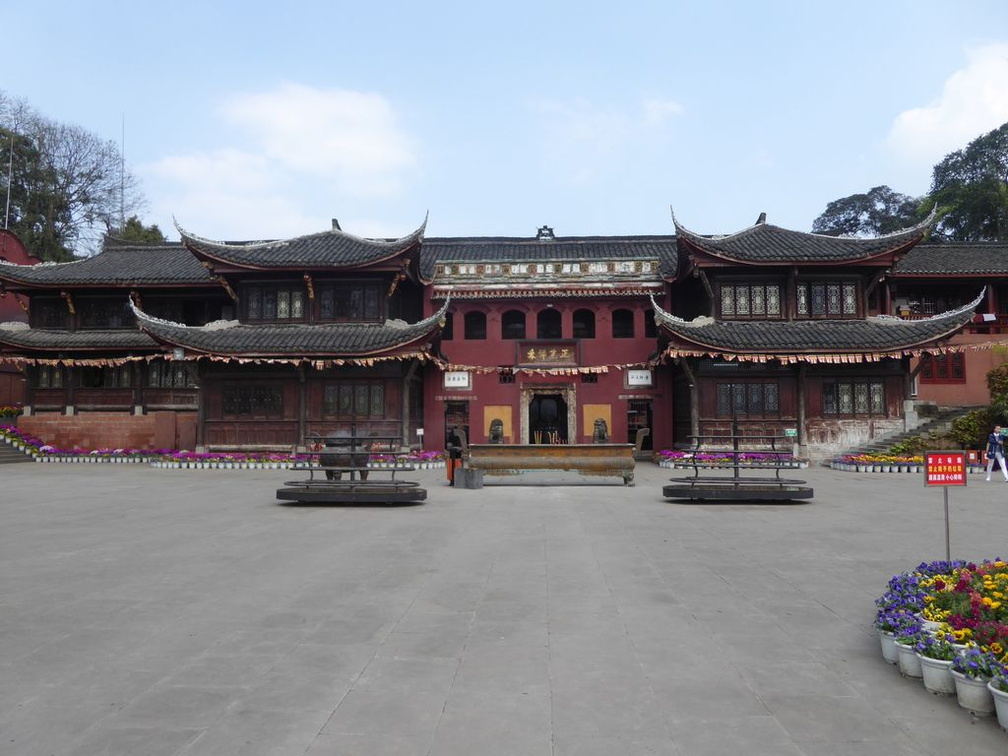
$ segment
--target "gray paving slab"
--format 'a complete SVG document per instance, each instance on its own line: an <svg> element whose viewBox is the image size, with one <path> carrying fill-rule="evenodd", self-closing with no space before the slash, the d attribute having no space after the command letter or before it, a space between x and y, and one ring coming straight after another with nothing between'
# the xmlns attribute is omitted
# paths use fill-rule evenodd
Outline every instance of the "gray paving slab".
<svg viewBox="0 0 1008 756"><path fill-rule="evenodd" d="M817 495L804 504L688 504L663 500L660 490L672 472L642 463L634 486L542 474L491 483L479 491L449 488L441 470L416 473L429 492L426 504L399 508L292 506L276 501L274 492L291 474L283 471L173 471L129 466L9 465L0 471L0 754L75 754L311 754L545 754L795 754L1004 754L1008 739L992 719L974 719L953 700L934 696L883 662L871 624L875 600L892 574L945 554L943 497L912 475L802 471ZM951 547L954 558L1005 555L1008 488L971 476L968 488L950 494Z"/></svg>

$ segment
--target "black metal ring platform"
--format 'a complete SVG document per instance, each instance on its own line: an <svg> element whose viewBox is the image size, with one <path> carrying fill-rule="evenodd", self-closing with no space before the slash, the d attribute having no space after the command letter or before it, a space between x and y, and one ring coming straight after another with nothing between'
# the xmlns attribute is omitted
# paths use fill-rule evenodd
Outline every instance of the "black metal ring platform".
<svg viewBox="0 0 1008 756"><path fill-rule="evenodd" d="M795 480L782 481L780 486L773 480L771 485L764 484L740 483L734 486L729 478L723 485L708 482L697 486L686 482L663 486L663 496L670 499L680 499L700 501L729 501L733 502L756 501L784 501L813 498L813 491L811 487L800 485L805 481Z"/></svg>
<svg viewBox="0 0 1008 756"><path fill-rule="evenodd" d="M289 481L284 484L287 488L278 489L276 495L278 499L316 504L414 504L426 500L427 491L416 482L404 481L371 482L367 481Z"/></svg>

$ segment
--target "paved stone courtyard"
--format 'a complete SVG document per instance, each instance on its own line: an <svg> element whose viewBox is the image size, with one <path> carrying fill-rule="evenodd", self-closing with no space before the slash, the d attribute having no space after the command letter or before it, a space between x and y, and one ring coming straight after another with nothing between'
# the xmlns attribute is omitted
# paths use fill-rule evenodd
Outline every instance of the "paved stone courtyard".
<svg viewBox="0 0 1008 756"><path fill-rule="evenodd" d="M975 720L952 699L933 696L883 662L872 625L873 603L893 573L945 555L942 491L923 488L920 476L801 471L817 492L811 503L786 505L696 505L664 501L660 488L674 472L640 464L635 485L491 485L475 492L448 488L441 470L417 472L430 494L422 506L395 508L287 507L273 498L290 471L180 471L106 465L6 465L0 472L0 753L14 755L306 754L559 755L727 754L812 756L1007 753L1008 737L992 719ZM950 492L952 556L970 559L1008 554L1008 486L971 475L969 488Z"/></svg>

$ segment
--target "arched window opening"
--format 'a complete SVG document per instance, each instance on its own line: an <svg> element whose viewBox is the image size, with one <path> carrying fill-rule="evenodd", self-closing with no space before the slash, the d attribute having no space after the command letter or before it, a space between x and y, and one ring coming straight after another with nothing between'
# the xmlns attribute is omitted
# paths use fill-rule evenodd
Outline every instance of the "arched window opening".
<svg viewBox="0 0 1008 756"><path fill-rule="evenodd" d="M644 314L644 336L647 338L657 338L657 328L654 315L654 309L647 309Z"/></svg>
<svg viewBox="0 0 1008 756"><path fill-rule="evenodd" d="M633 311L626 309L618 309L612 312L612 338L634 338L634 315Z"/></svg>
<svg viewBox="0 0 1008 756"><path fill-rule="evenodd" d="M485 313L477 311L465 313L464 322L464 338L467 340L485 340L487 335L486 326L486 317Z"/></svg>
<svg viewBox="0 0 1008 756"><path fill-rule="evenodd" d="M577 339L591 339L595 338L595 315L594 311L587 309L578 309L573 314L573 337Z"/></svg>
<svg viewBox="0 0 1008 756"><path fill-rule="evenodd" d="M524 339L526 336L526 321L524 312L517 310L509 310L503 314L501 322L501 338L506 340L511 339Z"/></svg>
<svg viewBox="0 0 1008 756"><path fill-rule="evenodd" d="M549 307L540 311L537 315L537 338L542 339L557 339L562 338L562 322L561 313L555 309Z"/></svg>

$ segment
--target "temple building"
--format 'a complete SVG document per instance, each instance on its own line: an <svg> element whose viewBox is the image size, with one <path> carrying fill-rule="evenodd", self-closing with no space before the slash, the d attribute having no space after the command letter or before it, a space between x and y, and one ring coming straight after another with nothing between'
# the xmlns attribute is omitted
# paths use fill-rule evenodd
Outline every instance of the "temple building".
<svg viewBox="0 0 1008 756"><path fill-rule="evenodd" d="M1008 243L932 244L923 243L913 248L895 264L887 279L894 314L910 320L929 317L968 304L982 288L986 292L972 320L948 342L951 349L922 355L910 362L914 398L940 406L986 406L990 400L986 373L1005 362L1005 346L1008 341Z"/></svg>
<svg viewBox="0 0 1008 756"><path fill-rule="evenodd" d="M23 371L17 366L9 362L0 361L0 407L13 406L22 404L25 396L25 379ZM32 265L40 262L26 251L25 247L15 234L5 229L0 229L0 261L24 265ZM9 322L28 322L28 300L11 294L0 288L0 323Z"/></svg>
<svg viewBox="0 0 1008 756"><path fill-rule="evenodd" d="M646 428L648 448L689 445L691 435L720 431L737 422L744 432L790 436L803 454L822 456L912 424L914 391L923 360L959 353L977 303L1003 294L969 277L932 312L898 314L907 293L925 286L908 266L934 218L904 232L874 239L836 238L791 231L760 221L736 233L712 236L691 231L673 217L674 235L565 237L544 226L532 237L425 238L426 223L399 239L365 239L338 227L291 239L249 242L211 240L179 227L180 244L136 245L109 239L99 255L67 263L32 265L0 262L0 295L10 295L28 308L28 321L0 323L0 361L26 372L25 412L18 425L57 446L266 450L298 450L313 436L349 433L400 437L405 444L440 450L456 426L475 442L540 443L634 442Z"/></svg>
<svg viewBox="0 0 1008 756"><path fill-rule="evenodd" d="M741 433L792 436L800 449L813 455L841 451L869 439L905 429L911 400L910 361L924 354L946 350L950 339L972 320L979 290L973 290L973 301L924 319L908 320L892 316L891 290L886 284L889 270L923 238L934 219L934 214L916 227L874 239L824 236L787 230L768 224L762 215L752 227L727 235L699 235L675 221L681 264L674 314L655 306L664 339L663 358L672 365L674 439L680 443L697 434L728 433L735 422Z"/></svg>

